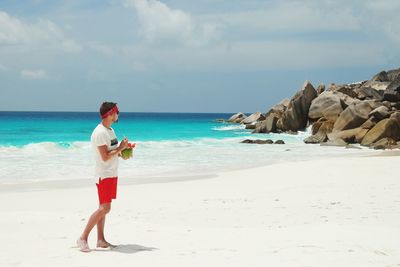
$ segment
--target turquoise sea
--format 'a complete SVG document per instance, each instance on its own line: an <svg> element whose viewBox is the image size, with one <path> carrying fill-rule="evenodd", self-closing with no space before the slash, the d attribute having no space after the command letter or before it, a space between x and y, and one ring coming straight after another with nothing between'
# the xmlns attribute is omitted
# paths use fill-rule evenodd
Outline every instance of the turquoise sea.
<svg viewBox="0 0 400 267"><path fill-rule="evenodd" d="M97 112L0 112L0 121L3 125L0 132L0 146L16 146L20 147L27 144L45 142L54 142L59 145L68 147L74 142L79 141L84 142L89 140L92 131L100 121L99 116ZM191 113L121 113L119 122L113 125L119 139L124 136L140 141L183 140L194 140L202 138L218 138L236 137L239 135L247 135L249 132L232 125L225 125L215 122L215 118L229 118L230 114L216 114L211 113L207 114ZM223 131L229 128L236 131Z"/></svg>
<svg viewBox="0 0 400 267"><path fill-rule="evenodd" d="M216 122L218 118L227 119L233 114L205 113L135 113L121 112L117 123L113 127L119 140L126 136L137 145L133 158L120 163L120 177L127 179L135 179L135 177L162 177L207 174L236 169L252 167L280 162L335 156L345 156L370 152L366 149L354 150L332 147L321 147L317 145L305 145L302 140L309 135L308 131L300 132L296 135L282 134L253 134L242 125ZM90 143L90 136L92 131L100 121L98 113L84 112L0 112L0 183L19 183L36 181L51 180L88 179L93 177L94 160ZM252 139L261 139L284 140L286 145L261 145L243 144L239 142L247 138Z"/></svg>

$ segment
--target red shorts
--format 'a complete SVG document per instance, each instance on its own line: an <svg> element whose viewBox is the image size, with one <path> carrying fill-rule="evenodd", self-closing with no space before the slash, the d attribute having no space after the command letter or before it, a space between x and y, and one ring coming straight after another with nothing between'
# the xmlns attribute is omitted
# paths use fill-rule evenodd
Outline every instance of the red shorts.
<svg viewBox="0 0 400 267"><path fill-rule="evenodd" d="M117 191L117 187L118 177L110 177L108 178L102 178L104 179L99 178L99 182L95 185L97 185L99 201L100 204L111 203L112 199L116 199Z"/></svg>

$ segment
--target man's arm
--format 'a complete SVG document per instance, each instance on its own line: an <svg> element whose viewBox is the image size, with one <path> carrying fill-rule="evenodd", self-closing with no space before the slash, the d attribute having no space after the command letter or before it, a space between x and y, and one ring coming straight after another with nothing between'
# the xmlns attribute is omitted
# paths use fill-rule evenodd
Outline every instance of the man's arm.
<svg viewBox="0 0 400 267"><path fill-rule="evenodd" d="M109 151L108 150L107 145L98 146L97 148L98 148L100 154L103 161L107 161L116 155L117 155L128 146L128 140L126 139L124 139L116 149Z"/></svg>

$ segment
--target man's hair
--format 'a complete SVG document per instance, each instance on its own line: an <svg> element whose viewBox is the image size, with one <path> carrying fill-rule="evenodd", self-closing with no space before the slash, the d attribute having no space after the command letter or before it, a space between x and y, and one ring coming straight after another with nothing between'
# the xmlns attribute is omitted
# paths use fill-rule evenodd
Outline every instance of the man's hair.
<svg viewBox="0 0 400 267"><path fill-rule="evenodd" d="M100 114L103 115L113 108L116 104L117 103L109 102L103 102L100 107Z"/></svg>

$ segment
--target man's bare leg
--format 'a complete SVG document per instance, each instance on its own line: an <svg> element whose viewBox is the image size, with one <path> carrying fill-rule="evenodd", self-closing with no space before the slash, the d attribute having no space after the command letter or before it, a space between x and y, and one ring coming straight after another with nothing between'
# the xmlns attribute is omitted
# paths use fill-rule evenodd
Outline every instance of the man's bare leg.
<svg viewBox="0 0 400 267"><path fill-rule="evenodd" d="M97 241L97 247L104 248L115 247L117 247L111 244L107 241L106 240L104 234L104 228L106 216L105 216L98 222L97 227L98 238Z"/></svg>
<svg viewBox="0 0 400 267"><path fill-rule="evenodd" d="M106 216L105 216L99 220L97 224L97 241L105 241L104 232L104 228Z"/></svg>
<svg viewBox="0 0 400 267"><path fill-rule="evenodd" d="M96 247L104 248L113 247L113 245L112 245L106 241L104 234L104 228L106 216L102 217L104 218L99 219L101 220L97 223L97 243Z"/></svg>
<svg viewBox="0 0 400 267"><path fill-rule="evenodd" d="M82 234L78 240L77 242L79 247L80 247L81 251L88 252L87 250L88 250L87 242L89 234L96 224L98 224L101 219L105 217L106 214L110 212L111 207L111 203L106 203L99 206L98 210L97 210L91 215L85 228ZM102 228L103 228L103 239L104 237L104 224L105 220L104 220Z"/></svg>

